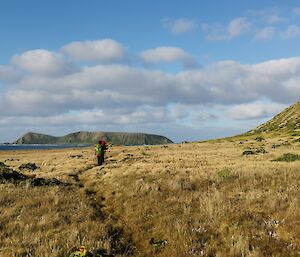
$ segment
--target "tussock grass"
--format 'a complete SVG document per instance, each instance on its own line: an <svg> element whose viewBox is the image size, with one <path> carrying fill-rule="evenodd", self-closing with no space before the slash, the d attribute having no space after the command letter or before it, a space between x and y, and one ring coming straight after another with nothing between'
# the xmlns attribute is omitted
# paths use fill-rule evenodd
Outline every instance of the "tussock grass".
<svg viewBox="0 0 300 257"><path fill-rule="evenodd" d="M300 239L299 222L300 218L299 165L295 162L271 162L288 150L300 154L299 144L295 142L283 146L277 138L266 138L262 141L258 141L253 138L243 138L243 145L240 138L235 139L177 145L144 147L113 147L109 149L105 166L96 167L92 149L84 149L18 152L0 152L0 161L17 170L22 163L36 163L39 168L36 172L39 177L54 178L73 184L66 187L57 186L51 187L46 186L37 188L7 184L0 184L0 229L0 256L66 256L73 247L82 244L95 249L105 249L114 256L164 257L205 256L229 257L236 256L300 256ZM245 156L241 155L243 149L258 149L265 148L267 153ZM167 242L158 248L153 242ZM83 155L79 158L68 158L72 155ZM281 144L279 148L272 148L273 144Z"/></svg>

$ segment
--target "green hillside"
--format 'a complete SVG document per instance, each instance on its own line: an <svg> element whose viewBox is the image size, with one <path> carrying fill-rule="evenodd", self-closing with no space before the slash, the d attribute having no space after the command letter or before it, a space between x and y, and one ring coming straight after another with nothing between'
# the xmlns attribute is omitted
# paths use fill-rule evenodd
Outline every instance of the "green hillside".
<svg viewBox="0 0 300 257"><path fill-rule="evenodd" d="M17 144L95 144L101 139L113 144L118 145L151 145L168 144L173 142L164 136L148 134L140 133L111 132L85 132L83 131L69 134L61 137L56 137L48 135L37 133L31 132L27 133L14 142Z"/></svg>
<svg viewBox="0 0 300 257"><path fill-rule="evenodd" d="M293 132L300 132L300 101L284 110L273 118L265 123L250 131L246 134L268 133L277 132L288 132L286 133Z"/></svg>

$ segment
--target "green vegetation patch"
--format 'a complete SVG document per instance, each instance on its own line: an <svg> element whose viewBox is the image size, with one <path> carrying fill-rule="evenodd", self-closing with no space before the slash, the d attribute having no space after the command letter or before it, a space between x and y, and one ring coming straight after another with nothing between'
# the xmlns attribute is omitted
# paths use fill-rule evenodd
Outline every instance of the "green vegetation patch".
<svg viewBox="0 0 300 257"><path fill-rule="evenodd" d="M142 150L140 153L142 154L140 155L146 156L148 154L146 152Z"/></svg>
<svg viewBox="0 0 300 257"><path fill-rule="evenodd" d="M223 180L227 180L232 178L234 177L230 169L226 168L223 169L217 172L217 176L221 179Z"/></svg>
<svg viewBox="0 0 300 257"><path fill-rule="evenodd" d="M276 159L272 161L278 161L291 162L295 161L300 160L300 155L291 153L286 153Z"/></svg>
<svg viewBox="0 0 300 257"><path fill-rule="evenodd" d="M244 150L242 154L245 155L252 155L256 153L252 150L250 149L249 149L245 150Z"/></svg>
<svg viewBox="0 0 300 257"><path fill-rule="evenodd" d="M265 137L260 136L259 136L254 139L259 142L266 140L263 138Z"/></svg>
<svg viewBox="0 0 300 257"><path fill-rule="evenodd" d="M252 155L262 153L263 153L263 154L268 152L264 149L266 148L260 147L256 148L252 148L244 150L242 154L245 155Z"/></svg>

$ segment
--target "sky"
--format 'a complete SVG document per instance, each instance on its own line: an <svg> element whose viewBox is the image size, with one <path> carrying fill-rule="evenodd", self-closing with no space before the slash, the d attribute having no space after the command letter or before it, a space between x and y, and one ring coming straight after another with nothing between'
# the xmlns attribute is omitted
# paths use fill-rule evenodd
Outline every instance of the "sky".
<svg viewBox="0 0 300 257"><path fill-rule="evenodd" d="M133 0L127 1L105 0L0 0L0 142L11 142L29 131L59 136L78 131L104 131L139 132L163 135L176 142L218 138L246 132L266 121L290 105L300 101L300 1L286 0L236 0L184 1L168 0L160 1Z"/></svg>

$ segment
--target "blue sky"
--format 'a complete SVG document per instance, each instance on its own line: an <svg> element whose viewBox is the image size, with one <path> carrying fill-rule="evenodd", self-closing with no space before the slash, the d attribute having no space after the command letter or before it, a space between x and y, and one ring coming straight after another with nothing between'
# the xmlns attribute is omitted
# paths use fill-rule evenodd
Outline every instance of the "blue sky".
<svg viewBox="0 0 300 257"><path fill-rule="evenodd" d="M265 121L289 105L299 101L300 95L300 5L299 1L240 1L236 0L222 1L142 1L92 1L68 0L34 1L0 0L0 142L16 140L21 134L31 131L61 135L79 130L134 131L162 134L175 141L214 138L245 132Z"/></svg>

